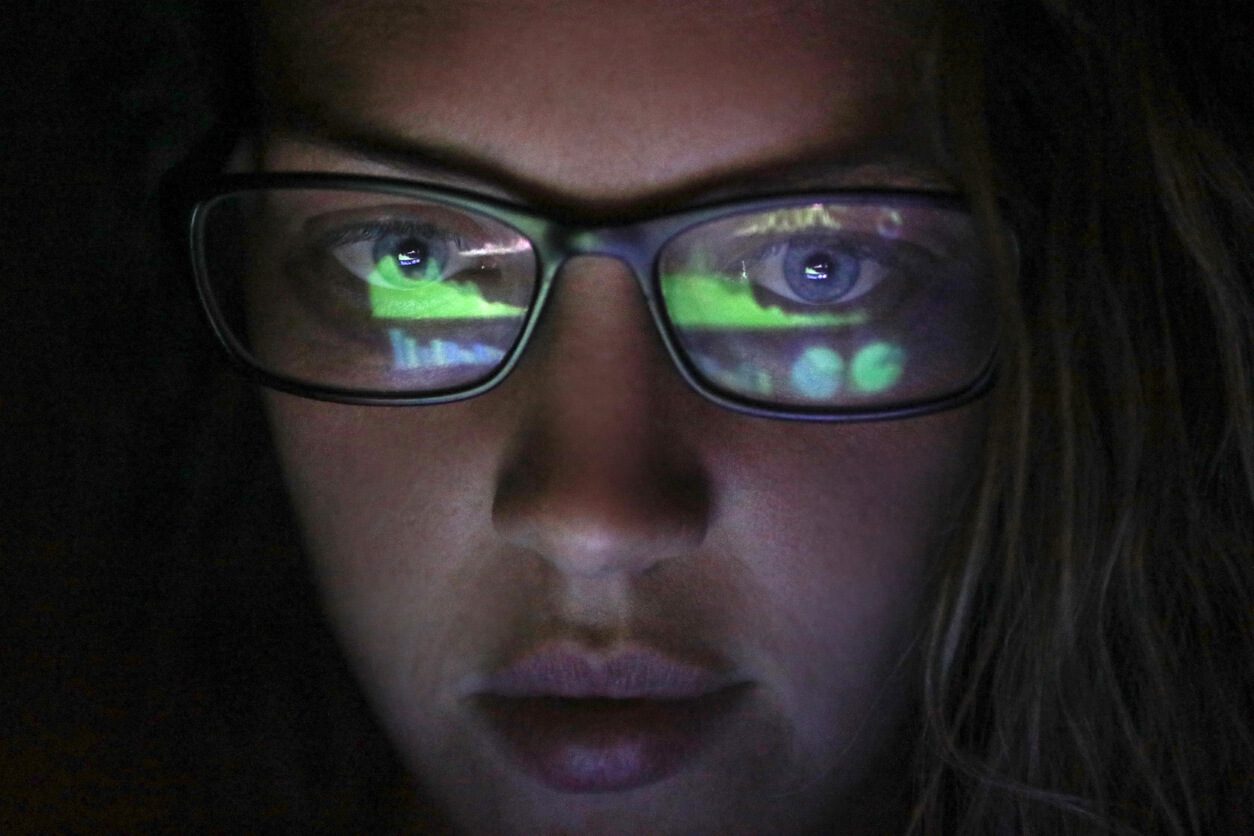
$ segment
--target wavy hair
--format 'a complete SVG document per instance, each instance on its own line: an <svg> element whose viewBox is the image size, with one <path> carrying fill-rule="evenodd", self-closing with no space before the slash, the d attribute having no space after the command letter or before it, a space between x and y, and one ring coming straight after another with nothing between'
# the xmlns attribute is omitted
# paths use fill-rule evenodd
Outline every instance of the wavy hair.
<svg viewBox="0 0 1254 836"><path fill-rule="evenodd" d="M1007 279L1002 290L1004 363L979 500L966 532L967 552L942 571L927 636L912 834L1254 833L1254 499L1254 175L1247 113L1229 91L1248 90L1252 75L1229 19L1191 7L1169 16L1164 4L1058 0L1014 4L973 0L946 4L939 16L930 68L948 145L958 158L968 192L989 228L1006 216L1019 233L1019 271L1006 270L1014 255L991 239Z"/></svg>

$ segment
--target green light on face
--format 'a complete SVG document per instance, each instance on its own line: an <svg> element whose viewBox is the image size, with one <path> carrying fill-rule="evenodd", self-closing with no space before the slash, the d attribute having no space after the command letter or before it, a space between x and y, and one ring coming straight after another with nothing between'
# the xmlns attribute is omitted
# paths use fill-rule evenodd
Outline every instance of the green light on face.
<svg viewBox="0 0 1254 836"><path fill-rule="evenodd" d="M900 378L904 367L905 351L898 346L884 342L876 342L865 345L854 357L851 364L851 382L857 390L867 393L875 393L880 392L894 385Z"/></svg>
<svg viewBox="0 0 1254 836"><path fill-rule="evenodd" d="M523 308L505 303L485 300L474 283L440 280L440 266L434 262L429 263L421 277L415 278L404 275L393 256L380 261L369 278L369 299L372 313L376 318L422 320L520 318L526 313Z"/></svg>
<svg viewBox="0 0 1254 836"><path fill-rule="evenodd" d="M746 282L733 281L717 274L679 273L663 275L662 291L671 319L677 327L759 329L777 329L821 326L839 327L863 324L868 319L864 310L845 313L818 312L814 313L788 313L776 307L762 307L754 298L751 285Z"/></svg>

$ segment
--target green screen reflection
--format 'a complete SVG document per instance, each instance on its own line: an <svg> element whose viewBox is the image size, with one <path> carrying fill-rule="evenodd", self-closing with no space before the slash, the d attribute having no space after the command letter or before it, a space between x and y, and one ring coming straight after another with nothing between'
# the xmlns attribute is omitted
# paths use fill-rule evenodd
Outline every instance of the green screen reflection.
<svg viewBox="0 0 1254 836"><path fill-rule="evenodd" d="M900 382L908 353L899 344L878 340L867 341L846 356L832 343L837 334L846 346L854 328L867 325L871 318L865 308L848 311L823 310L792 312L757 302L750 282L715 272L699 270L662 276L662 292L673 324L687 333L685 339L701 372L728 389L761 398L772 398L787 393L803 402L836 403L849 398L856 400L886 392Z"/></svg>
<svg viewBox="0 0 1254 836"><path fill-rule="evenodd" d="M767 329L813 327L840 327L864 324L867 319L866 311L797 313L787 312L777 307L762 307L754 297L751 283L737 280L715 273L667 273L661 278L662 292L671 320L677 327L708 328Z"/></svg>
<svg viewBox="0 0 1254 836"><path fill-rule="evenodd" d="M723 386L737 392L764 398L787 392L806 401L832 403L849 396L856 398L877 395L888 391L898 383L905 368L906 352L900 346L885 342L873 342L860 347L849 360L833 347L807 340L793 346L787 353L766 348L756 353L746 351L746 346L738 346L739 362L728 364L709 354L701 354L693 358L702 372Z"/></svg>
<svg viewBox="0 0 1254 836"><path fill-rule="evenodd" d="M809 402L836 402L849 395L866 397L888 391L900 381L908 354L899 344L883 341L866 342L848 358L821 338L823 333L867 324L869 316L865 310L794 313L761 304L754 298L751 285L716 273L692 272L663 275L662 290L671 320L677 328L688 329L704 343L704 350L696 348L695 361L705 374L729 389L767 399L787 391ZM369 299L372 316L382 319L436 321L460 320L468 326L473 321L519 319L527 313L523 307L485 299L476 283L441 280L438 265L433 265L418 279L403 275L393 257L380 261L370 278ZM395 329L389 332L395 368L434 368L461 365L491 366L505 355L497 345L478 345L482 337L465 346L453 338L435 338L422 343ZM737 360L717 358L719 344L732 349Z"/></svg>
<svg viewBox="0 0 1254 836"><path fill-rule="evenodd" d="M379 262L369 278L369 299L372 315L377 318L421 320L480 319L518 318L525 314L525 309L511 304L486 300L474 282L460 282L440 279L440 267L433 261L421 278L412 278L404 275L394 257L388 257Z"/></svg>
<svg viewBox="0 0 1254 836"><path fill-rule="evenodd" d="M862 347L854 357L850 365L850 374L852 385L861 392L874 393L881 392L893 386L900 378L903 371L906 358L905 351L899 346L885 342L874 342Z"/></svg>

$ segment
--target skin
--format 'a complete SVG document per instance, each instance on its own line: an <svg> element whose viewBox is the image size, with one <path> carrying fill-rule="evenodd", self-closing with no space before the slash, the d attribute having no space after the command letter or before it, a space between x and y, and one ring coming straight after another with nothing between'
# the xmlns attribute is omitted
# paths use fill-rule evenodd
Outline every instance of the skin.
<svg viewBox="0 0 1254 836"><path fill-rule="evenodd" d="M689 390L665 354L634 279L610 258L582 257L568 261L529 351L506 383L478 399L430 408L358 408L267 394L277 446L331 620L374 708L426 793L458 829L473 832L805 832L886 833L900 830L908 809L907 776L918 662L913 646L928 579L977 469L987 415L981 403L925 418L840 426L755 419L721 409ZM711 3L666 1L461 3L274 2L263 14L260 62L268 128L241 152L239 167L387 174L464 187L590 218L671 207L709 196L816 186L944 186L947 179L915 77L922 10L886 3ZM758 685L736 728L675 775L633 791L564 794L533 781L497 749L458 696L458 683L552 637L606 649L634 640L696 660L721 660Z"/></svg>

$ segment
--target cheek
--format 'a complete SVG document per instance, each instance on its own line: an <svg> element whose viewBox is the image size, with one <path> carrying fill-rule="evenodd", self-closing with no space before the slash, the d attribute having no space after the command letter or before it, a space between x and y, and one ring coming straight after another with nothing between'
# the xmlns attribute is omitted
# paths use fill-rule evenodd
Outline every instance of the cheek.
<svg viewBox="0 0 1254 836"><path fill-rule="evenodd" d="M275 441L323 600L358 676L376 700L392 692L434 702L439 696L414 691L448 680L442 673L417 668L468 657L477 637L491 630L492 609L477 606L479 599L505 601L511 594L509 573L493 572L473 558L486 553L487 534L482 523L490 515L491 491L485 476L493 471L491 450L449 430L466 426L465 421L427 421L413 410L363 409L324 404L268 392L267 401Z"/></svg>
<svg viewBox="0 0 1254 836"><path fill-rule="evenodd" d="M967 511L959 501L977 469L984 426L983 407L975 406L928 418L868 425L828 426L744 419L712 409L698 421L677 421L676 437L703 462L713 499L706 538L690 558L672 560L637 578L630 594L635 622L710 640L762 685L761 706L739 738L760 743L726 746L703 774L713 781L748 776L779 793L856 780L900 745L916 670L906 656L921 609L928 571L937 563L944 531ZM488 441L508 435L500 414L469 401L429 411L346 408L271 394L268 401L277 445L326 604L353 667L393 738L420 772L470 774L487 763L457 712L452 687L506 637L525 635L554 603L551 568L505 554L490 521L504 450Z"/></svg>
<svg viewBox="0 0 1254 836"><path fill-rule="evenodd" d="M903 714L918 672L912 646L927 604L924 597L930 576L953 545L949 537L970 510L968 497L977 475L986 417L981 405L912 421L845 427L792 428L788 444L751 443L733 452L738 489L727 497L733 529L724 532L729 543L741 543L743 586L753 586L757 613L738 622L753 629L739 638L755 650L755 661L777 685L782 712L796 719L799 743L816 756L824 749L838 748L853 730L873 739L886 733Z"/></svg>

